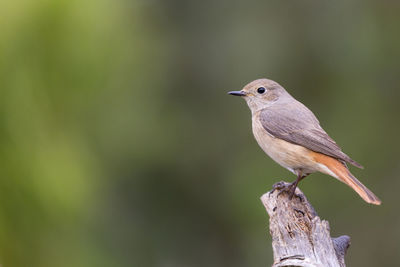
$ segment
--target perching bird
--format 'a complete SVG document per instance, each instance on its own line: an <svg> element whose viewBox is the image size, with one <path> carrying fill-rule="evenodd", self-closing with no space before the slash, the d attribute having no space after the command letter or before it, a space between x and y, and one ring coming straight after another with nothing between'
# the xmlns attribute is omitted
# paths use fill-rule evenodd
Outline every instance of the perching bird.
<svg viewBox="0 0 400 267"><path fill-rule="evenodd" d="M252 127L255 138L260 146L272 159L285 168L297 175L297 179L290 185L291 197L299 182L308 175L318 171L327 174L336 178L349 186L359 194L366 202L378 205L382 203L379 198L350 173L346 163L349 163L359 168L363 168L361 165L347 156L335 142L322 128L318 120L312 112L305 106L290 95L284 88L274 81L266 79L258 79L248 84L240 91L232 91L228 94L244 97L252 113Z"/></svg>

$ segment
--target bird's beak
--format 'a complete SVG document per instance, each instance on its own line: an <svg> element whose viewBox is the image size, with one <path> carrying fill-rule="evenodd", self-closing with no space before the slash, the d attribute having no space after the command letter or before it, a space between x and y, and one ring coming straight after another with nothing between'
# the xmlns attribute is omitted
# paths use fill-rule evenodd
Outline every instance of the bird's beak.
<svg viewBox="0 0 400 267"><path fill-rule="evenodd" d="M243 91L231 91L227 93L230 95L239 96L246 96L247 94Z"/></svg>

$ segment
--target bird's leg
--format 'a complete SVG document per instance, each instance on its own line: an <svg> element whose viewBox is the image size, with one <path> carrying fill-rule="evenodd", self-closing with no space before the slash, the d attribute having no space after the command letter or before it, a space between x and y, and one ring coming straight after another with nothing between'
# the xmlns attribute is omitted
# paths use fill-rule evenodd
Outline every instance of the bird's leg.
<svg viewBox="0 0 400 267"><path fill-rule="evenodd" d="M296 189L299 182L307 176L308 175L303 175L300 171L297 176L297 178L290 186L289 195L289 199L292 199L294 195Z"/></svg>

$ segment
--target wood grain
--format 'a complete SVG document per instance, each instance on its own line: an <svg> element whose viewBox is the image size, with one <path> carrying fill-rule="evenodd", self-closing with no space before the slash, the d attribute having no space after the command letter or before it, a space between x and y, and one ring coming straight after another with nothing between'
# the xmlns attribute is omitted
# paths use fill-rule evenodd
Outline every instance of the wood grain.
<svg viewBox="0 0 400 267"><path fill-rule="evenodd" d="M292 266L314 267L319 266L345 267L344 256L350 244L350 238L347 236L342 236L338 238L331 238L329 224L326 220L321 220L303 193L297 187L294 198L289 201L288 189L289 183L280 182L274 185L274 189L261 197L261 200L269 215L270 219L270 233L272 237L272 243L274 258L273 267Z"/></svg>

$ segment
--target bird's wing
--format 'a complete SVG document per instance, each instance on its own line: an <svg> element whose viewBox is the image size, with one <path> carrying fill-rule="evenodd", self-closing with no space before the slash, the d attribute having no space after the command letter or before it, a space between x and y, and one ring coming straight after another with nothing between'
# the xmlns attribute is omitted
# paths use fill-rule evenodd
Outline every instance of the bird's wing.
<svg viewBox="0 0 400 267"><path fill-rule="evenodd" d="M327 155L349 163L360 168L364 168L359 164L346 155L330 136L323 130L314 114L309 109L299 102L297 101L289 105L281 105L274 107L274 105L261 111L260 116L260 120L263 127L272 135L285 141L305 147L313 151Z"/></svg>

